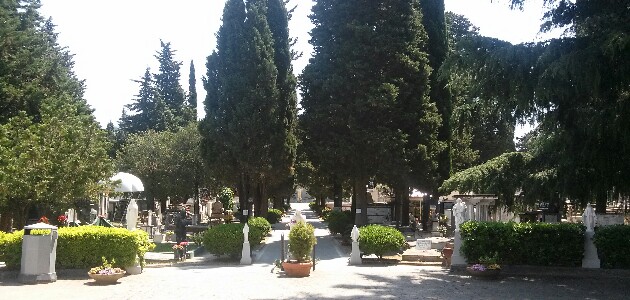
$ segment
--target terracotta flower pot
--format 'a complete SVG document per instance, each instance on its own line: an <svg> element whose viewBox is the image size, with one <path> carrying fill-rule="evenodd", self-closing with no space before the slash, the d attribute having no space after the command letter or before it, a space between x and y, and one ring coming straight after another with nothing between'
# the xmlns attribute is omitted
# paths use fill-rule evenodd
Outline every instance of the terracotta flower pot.
<svg viewBox="0 0 630 300"><path fill-rule="evenodd" d="M283 262L282 265L284 270L287 275L287 276L294 277L306 277L310 275L311 268L312 266L312 262L299 263L297 262Z"/></svg>

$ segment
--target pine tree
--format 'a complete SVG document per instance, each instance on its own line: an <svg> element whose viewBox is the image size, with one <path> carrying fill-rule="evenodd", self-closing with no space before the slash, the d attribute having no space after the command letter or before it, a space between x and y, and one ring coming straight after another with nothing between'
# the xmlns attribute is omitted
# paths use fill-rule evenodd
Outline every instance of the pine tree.
<svg viewBox="0 0 630 300"><path fill-rule="evenodd" d="M176 51L171 49L171 44L160 41L161 49L155 56L159 63L159 72L153 75L155 83L155 88L167 107L173 115L177 126L184 126L190 121L186 106L186 99L184 91L180 83L180 68L182 63L174 59L174 55Z"/></svg>

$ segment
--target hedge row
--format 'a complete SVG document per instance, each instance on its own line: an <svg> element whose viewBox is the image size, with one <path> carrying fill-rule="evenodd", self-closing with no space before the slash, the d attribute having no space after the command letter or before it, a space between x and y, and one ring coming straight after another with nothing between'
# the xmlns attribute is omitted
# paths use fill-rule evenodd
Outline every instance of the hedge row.
<svg viewBox="0 0 630 300"><path fill-rule="evenodd" d="M559 224L541 223L520 223L480 222L470 221L461 225L462 246L461 251L469 263L478 262L480 257L497 252L501 263L516 265L563 266L573 267L581 266L584 249L584 235L585 227L580 224L563 223Z"/></svg>
<svg viewBox="0 0 630 300"><path fill-rule="evenodd" d="M228 255L234 259L240 258L241 253L244 241L243 229L245 225L237 223L231 224L222 224L210 228L204 233L203 240L204 248L210 253L216 255ZM251 247L255 246L260 244L265 236L270 232L271 226L267 220L261 217L253 218L248 221L249 228L248 239Z"/></svg>
<svg viewBox="0 0 630 300"><path fill-rule="evenodd" d="M82 226L78 227L63 227L58 229L58 235L56 255L56 269L89 268L102 264L102 256L110 261L115 260L115 267L123 267L133 265L137 257L144 267L144 254L153 249L154 244L150 243L147 233L140 230L130 231L123 228L110 228L98 226ZM19 231L12 233L0 233L0 261L4 261L9 269L19 269L21 263L23 231ZM43 232L32 231L32 234L42 234Z"/></svg>
<svg viewBox="0 0 630 300"><path fill-rule="evenodd" d="M597 248L602 267L607 268L622 268L626 269L630 268L630 226L626 225L611 225L613 226L597 227L595 231L594 242Z"/></svg>

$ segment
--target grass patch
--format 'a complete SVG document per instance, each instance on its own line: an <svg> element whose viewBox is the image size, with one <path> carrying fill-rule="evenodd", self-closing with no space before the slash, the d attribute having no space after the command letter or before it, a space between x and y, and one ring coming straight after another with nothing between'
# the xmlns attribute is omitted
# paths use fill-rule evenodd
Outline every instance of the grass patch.
<svg viewBox="0 0 630 300"><path fill-rule="evenodd" d="M174 243L156 243L154 249L150 252L163 253L172 253L173 251L172 247L176 244ZM191 242L189 242L187 249L188 251L192 251L198 247L195 243Z"/></svg>

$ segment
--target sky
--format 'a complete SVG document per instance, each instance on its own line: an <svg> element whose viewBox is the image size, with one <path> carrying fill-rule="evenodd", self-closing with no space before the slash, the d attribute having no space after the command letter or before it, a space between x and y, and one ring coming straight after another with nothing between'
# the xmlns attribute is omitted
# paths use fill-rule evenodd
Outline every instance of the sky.
<svg viewBox="0 0 630 300"><path fill-rule="evenodd" d="M103 127L110 121L117 124L124 106L132 102L140 87L134 80L140 79L148 66L155 73L158 67L157 60L154 56L160 48L160 40L171 43L171 49L176 50L175 59L182 62L181 73L182 87L188 91L189 64L193 61L196 69L199 117L203 117L203 101L205 94L201 79L205 72L206 57L215 49L216 43L215 35L222 23L221 18L225 0L120 0L98 1L72 0L41 0L42 6L40 12L45 16L52 18L59 36L59 43L74 54L75 65L74 70L78 77L86 81L85 98L94 110L94 115ZM480 34L516 43L538 41L546 37L538 35L542 11L542 0L529 0L523 12L509 10L508 0L445 0L446 10L464 15L476 26L480 28ZM297 38L295 49L304 55L294 63L294 72L299 75L308 62L313 48L308 44L309 32L313 26L308 17L314 0L290 0L288 7L297 6L289 26L291 35ZM517 129L517 136L526 129Z"/></svg>

